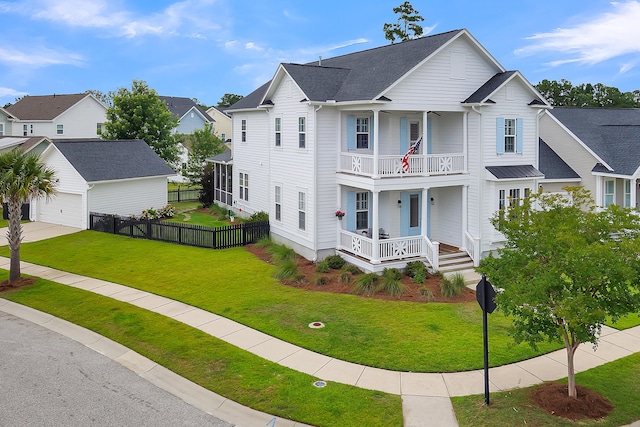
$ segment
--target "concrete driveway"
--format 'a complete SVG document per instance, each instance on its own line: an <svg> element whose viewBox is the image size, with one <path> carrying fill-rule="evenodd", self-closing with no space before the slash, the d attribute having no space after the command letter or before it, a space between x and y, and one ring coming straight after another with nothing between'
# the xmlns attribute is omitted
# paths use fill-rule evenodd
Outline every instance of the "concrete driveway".
<svg viewBox="0 0 640 427"><path fill-rule="evenodd" d="M41 222L29 222L22 224L23 230L23 243L28 243L51 238L82 231L81 229L72 227ZM0 247L8 244L6 236L8 231L8 227L0 228Z"/></svg>

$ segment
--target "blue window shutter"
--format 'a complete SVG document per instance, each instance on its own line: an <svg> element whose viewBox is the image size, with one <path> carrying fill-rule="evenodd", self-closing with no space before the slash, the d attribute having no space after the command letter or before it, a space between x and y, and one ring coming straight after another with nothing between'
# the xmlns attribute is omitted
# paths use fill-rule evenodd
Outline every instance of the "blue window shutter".
<svg viewBox="0 0 640 427"><path fill-rule="evenodd" d="M374 146L374 116L370 116L369 125L369 149L373 150Z"/></svg>
<svg viewBox="0 0 640 427"><path fill-rule="evenodd" d="M354 150L356 147L356 142L355 137L356 131L355 120L355 116L349 115L347 118L347 150Z"/></svg>
<svg viewBox="0 0 640 427"><path fill-rule="evenodd" d="M400 117L400 154L404 155L408 151L409 147L409 131L408 118L404 117Z"/></svg>
<svg viewBox="0 0 640 427"><path fill-rule="evenodd" d="M504 143L504 117L496 117L496 152L499 154L504 154L504 148L505 150Z"/></svg>
<svg viewBox="0 0 640 427"><path fill-rule="evenodd" d="M347 231L355 231L356 226L355 223L356 210L355 201L355 192L349 191L347 194L347 207L346 211L347 227Z"/></svg>
<svg viewBox="0 0 640 427"><path fill-rule="evenodd" d="M426 134L427 139L427 143L426 148L427 148L426 153L431 155L432 151L432 119L429 115L427 118L427 136Z"/></svg>
<svg viewBox="0 0 640 427"><path fill-rule="evenodd" d="M520 155L523 151L523 119L521 118L517 118L516 121L516 153L520 153Z"/></svg>

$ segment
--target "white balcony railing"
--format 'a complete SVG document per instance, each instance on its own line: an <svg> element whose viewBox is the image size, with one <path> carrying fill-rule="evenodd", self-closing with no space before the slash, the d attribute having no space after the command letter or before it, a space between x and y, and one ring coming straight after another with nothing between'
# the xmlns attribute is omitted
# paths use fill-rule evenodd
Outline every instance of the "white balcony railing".
<svg viewBox="0 0 640 427"><path fill-rule="evenodd" d="M409 176L431 176L438 175L459 174L465 172L465 155L461 153L441 154L413 155L408 158L408 169L406 172L402 166L402 161L403 155L386 155L378 156L377 169L374 155L369 154L349 153L343 152L340 156L340 171L343 172L366 176L392 177Z"/></svg>
<svg viewBox="0 0 640 427"><path fill-rule="evenodd" d="M351 232L344 230L340 230L340 249L347 251L353 254L371 261L390 261L399 260L416 257L426 257L436 271L438 267L438 263L439 243L430 241L423 236L413 236L382 239L378 239L378 249L379 259L373 260L373 239L361 234Z"/></svg>

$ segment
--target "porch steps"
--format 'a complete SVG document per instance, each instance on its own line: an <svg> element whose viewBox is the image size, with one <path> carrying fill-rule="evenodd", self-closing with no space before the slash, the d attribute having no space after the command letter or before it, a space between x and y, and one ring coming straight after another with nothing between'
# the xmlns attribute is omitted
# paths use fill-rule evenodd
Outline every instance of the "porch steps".
<svg viewBox="0 0 640 427"><path fill-rule="evenodd" d="M448 253L441 253L439 257L439 271L444 274L459 272L464 272L467 270L473 271L473 261L466 252L458 251Z"/></svg>

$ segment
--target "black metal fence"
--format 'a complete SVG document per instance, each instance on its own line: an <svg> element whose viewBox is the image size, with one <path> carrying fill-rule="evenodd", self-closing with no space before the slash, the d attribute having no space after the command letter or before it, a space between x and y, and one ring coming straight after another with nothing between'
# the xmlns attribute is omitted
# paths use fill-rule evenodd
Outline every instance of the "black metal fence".
<svg viewBox="0 0 640 427"><path fill-rule="evenodd" d="M194 189L190 188L187 189L168 190L168 203L182 202L189 201L199 201L200 189Z"/></svg>
<svg viewBox="0 0 640 427"><path fill-rule="evenodd" d="M132 237L169 242L193 246L218 249L242 246L248 245L268 236L270 230L268 221L263 222L241 223L224 227L214 228L196 225L175 223L166 221L138 219L98 213L90 213L90 220L89 229L104 232Z"/></svg>

